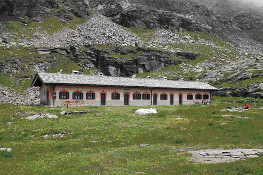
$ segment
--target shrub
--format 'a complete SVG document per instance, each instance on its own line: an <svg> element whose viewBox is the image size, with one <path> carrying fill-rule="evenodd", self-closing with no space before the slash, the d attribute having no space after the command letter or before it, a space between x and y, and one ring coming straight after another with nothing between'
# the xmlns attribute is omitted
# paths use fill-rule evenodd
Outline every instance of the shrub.
<svg viewBox="0 0 263 175"><path fill-rule="evenodd" d="M0 155L2 155L0 157L5 157L6 158L14 156L13 155L13 153L12 152L4 151L0 151Z"/></svg>

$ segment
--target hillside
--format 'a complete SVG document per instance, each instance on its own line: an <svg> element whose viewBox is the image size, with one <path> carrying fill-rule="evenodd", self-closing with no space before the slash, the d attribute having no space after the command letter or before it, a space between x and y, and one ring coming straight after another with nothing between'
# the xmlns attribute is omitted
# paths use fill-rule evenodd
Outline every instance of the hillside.
<svg viewBox="0 0 263 175"><path fill-rule="evenodd" d="M5 0L0 2L0 26L1 30L0 37L0 85L16 92L20 93L30 86L30 79L37 71L58 72L61 68L64 73L69 73L73 70L79 70L84 73L93 74L100 72L110 76L131 76L135 73L139 77L151 76L156 79L165 76L171 79L181 79L207 81L211 84L224 89L220 94L225 95L262 97L263 87L263 72L262 45L263 41L262 28L262 7L247 6L243 4L228 0L220 1L195 1L167 0L163 1L157 0L146 0L142 1L132 0L125 0L89 1L85 0L65 1L52 0L46 1L27 1ZM8 97L11 92L6 91L0 95L5 102L11 101Z"/></svg>

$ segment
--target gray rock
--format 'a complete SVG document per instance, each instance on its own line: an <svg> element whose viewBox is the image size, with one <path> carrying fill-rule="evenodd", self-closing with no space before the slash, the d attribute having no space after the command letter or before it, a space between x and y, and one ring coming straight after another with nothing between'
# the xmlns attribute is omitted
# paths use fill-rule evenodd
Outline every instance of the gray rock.
<svg viewBox="0 0 263 175"><path fill-rule="evenodd" d="M140 144L139 146L142 147L146 147L150 145L148 144Z"/></svg>
<svg viewBox="0 0 263 175"><path fill-rule="evenodd" d="M27 120L34 120L38 118L44 118L40 116L42 115L34 115L32 116L26 117Z"/></svg>
<svg viewBox="0 0 263 175"><path fill-rule="evenodd" d="M46 117L51 119L55 119L59 117L58 116L51 114L47 113L43 113L40 115L35 115L27 117L25 118L28 120L34 120L38 118L42 118Z"/></svg>
<svg viewBox="0 0 263 175"><path fill-rule="evenodd" d="M46 114L46 117L49 118L54 119L58 118L58 116L50 114Z"/></svg>
<svg viewBox="0 0 263 175"><path fill-rule="evenodd" d="M0 148L0 151L4 151L11 152L13 150L10 148Z"/></svg>
<svg viewBox="0 0 263 175"><path fill-rule="evenodd" d="M206 150L200 150L194 151L190 151L188 152L192 154L192 160L197 163L215 163L230 162L238 160L244 160L247 158L251 158L258 157L258 155L262 154L263 149L231 149L227 150L215 149L208 149Z"/></svg>
<svg viewBox="0 0 263 175"><path fill-rule="evenodd" d="M254 83L250 85L249 85L246 90L248 92L246 93L251 93L261 91L263 91L263 83Z"/></svg>
<svg viewBox="0 0 263 175"><path fill-rule="evenodd" d="M259 98L263 98L263 93L257 92L249 94L248 93L247 97Z"/></svg>

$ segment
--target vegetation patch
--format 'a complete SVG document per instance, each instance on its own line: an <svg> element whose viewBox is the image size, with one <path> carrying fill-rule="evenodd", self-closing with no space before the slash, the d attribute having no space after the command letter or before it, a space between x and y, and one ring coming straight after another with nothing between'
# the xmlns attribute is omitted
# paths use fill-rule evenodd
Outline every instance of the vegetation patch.
<svg viewBox="0 0 263 175"><path fill-rule="evenodd" d="M139 27L137 28L133 28L127 29L130 31L134 33L138 36L144 41L147 42L151 41L151 40L153 36L157 30L155 29L150 29Z"/></svg>
<svg viewBox="0 0 263 175"><path fill-rule="evenodd" d="M69 28L74 29L79 25L84 23L89 19L84 19L75 17L71 20L69 20L61 21L61 19L57 17L49 17L51 18L46 18L44 19L40 22L35 22L28 18L26 18L23 22L15 21L8 21L5 26L6 26L8 32L12 33L12 38L17 40L22 39L24 39L31 40L35 33L36 32L40 33L41 34L47 34L51 35L61 30L66 27Z"/></svg>
<svg viewBox="0 0 263 175"><path fill-rule="evenodd" d="M141 172L148 174L215 174L220 173L227 174L250 173L259 174L263 171L261 166L257 166L263 161L262 157L229 163L209 164L196 164L191 162L187 150L218 148L255 148L262 149L262 131L261 123L263 122L262 109L254 108L254 102L246 98L228 98L216 97L213 105L157 106L155 107L159 114L140 116L133 113L141 107L131 106L109 107L94 107L90 106L70 108L69 111L94 111L94 113L76 114L62 116L60 111L66 111L65 107L50 108L42 106L18 106L7 104L0 104L0 111L1 115L0 122L1 127L0 134L0 143L2 147L12 148L13 155L0 156L0 161L4 159L5 163L1 168L2 173L9 173L16 174L21 172L25 173L56 174L64 173L71 174L101 174L105 173L116 174L134 174ZM234 112L228 118L229 112L220 110L225 109L229 106L244 106L247 102L253 108L242 113ZM56 119L26 120L25 118L34 114L38 114L44 112L60 116ZM64 136L60 138L42 136L55 134L63 132ZM263 106L263 100L257 99L257 106ZM241 115L249 117L249 119L236 117Z"/></svg>

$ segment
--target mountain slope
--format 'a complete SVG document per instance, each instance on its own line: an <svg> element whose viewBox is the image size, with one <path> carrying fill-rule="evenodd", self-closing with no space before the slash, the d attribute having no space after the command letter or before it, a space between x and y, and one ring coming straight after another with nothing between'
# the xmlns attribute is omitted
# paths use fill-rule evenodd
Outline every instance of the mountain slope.
<svg viewBox="0 0 263 175"><path fill-rule="evenodd" d="M80 1L27 1L23 3L19 1L4 0L0 4L0 8L4 9L0 15L2 20L0 37L2 40L1 44L0 69L0 84L14 91L21 91L29 86L30 78L35 73L41 71L56 72L63 68L63 72L68 73L75 69L94 74L101 70L105 75L116 76L130 76L137 73L140 78L149 75L155 78L165 76L171 79L183 79L207 81L218 87L228 87L232 95L245 96L257 96L262 97L262 70L263 64L262 59L261 20L259 11L238 6L225 0L225 4L214 1L207 2L203 1L149 0L140 1L134 0ZM34 14L34 12L43 11L42 15ZM89 10L91 6L94 10Z"/></svg>

